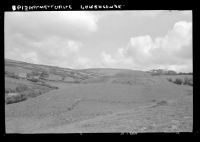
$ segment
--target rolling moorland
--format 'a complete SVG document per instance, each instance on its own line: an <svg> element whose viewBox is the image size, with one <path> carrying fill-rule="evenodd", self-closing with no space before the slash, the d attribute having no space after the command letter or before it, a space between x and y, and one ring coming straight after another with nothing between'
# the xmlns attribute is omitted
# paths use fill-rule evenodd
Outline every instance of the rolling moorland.
<svg viewBox="0 0 200 142"><path fill-rule="evenodd" d="M160 70L142 71L123 69L99 68L77 70L52 66L32 64L24 62L5 59L5 109L6 133L84 133L117 132L125 133L152 132L192 132L193 126L193 78L192 74L177 74L172 71Z"/></svg>

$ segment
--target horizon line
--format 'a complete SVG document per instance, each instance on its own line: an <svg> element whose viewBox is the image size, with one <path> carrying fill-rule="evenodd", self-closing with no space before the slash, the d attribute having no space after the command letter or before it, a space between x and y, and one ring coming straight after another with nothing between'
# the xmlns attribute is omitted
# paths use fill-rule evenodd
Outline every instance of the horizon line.
<svg viewBox="0 0 200 142"><path fill-rule="evenodd" d="M157 70L162 69L160 70L175 71L177 73L193 73L193 71L189 72L178 72L174 70L168 69L158 68L154 68L147 70L139 70L137 69L133 70L135 69L125 68L118 68L112 67L114 68L110 67L105 68L107 67L101 67L87 68L83 69L82 67L82 69L70 68L57 66L45 64L40 64L28 62L24 61L11 59L7 58L4 58L4 62L5 64L5 60L9 60L18 62L22 62L24 63L38 65L43 66L47 66L60 68L65 69L76 70L80 70L95 69L114 69L118 70L116 69L126 70L141 71L147 72L148 71Z"/></svg>

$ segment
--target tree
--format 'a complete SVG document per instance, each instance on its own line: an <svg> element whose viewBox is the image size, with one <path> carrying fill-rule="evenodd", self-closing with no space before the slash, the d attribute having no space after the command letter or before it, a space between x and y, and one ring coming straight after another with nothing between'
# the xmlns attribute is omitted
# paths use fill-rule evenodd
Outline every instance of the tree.
<svg viewBox="0 0 200 142"><path fill-rule="evenodd" d="M170 75L176 75L177 73L175 71L171 70L169 70L167 74Z"/></svg>
<svg viewBox="0 0 200 142"><path fill-rule="evenodd" d="M182 78L176 78L174 82L176 84L180 85L184 82L180 79Z"/></svg>

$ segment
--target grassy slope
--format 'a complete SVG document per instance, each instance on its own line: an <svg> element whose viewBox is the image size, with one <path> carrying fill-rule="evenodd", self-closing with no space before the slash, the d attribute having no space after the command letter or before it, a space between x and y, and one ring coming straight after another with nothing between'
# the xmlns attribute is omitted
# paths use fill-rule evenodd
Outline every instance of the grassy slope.
<svg viewBox="0 0 200 142"><path fill-rule="evenodd" d="M127 131L131 132L148 131L170 131L173 129L179 131L191 131L192 127L192 87L188 86L179 86L169 82L161 76L155 76L153 77L146 73L140 71L136 71L112 69L88 69L86 70L80 70L75 72L90 74L102 74L108 76L103 78L96 76L97 78L85 80L84 84L70 84L62 82L56 82L46 81L51 85L60 87L58 88L60 89L51 91L35 98L31 98L26 101L14 104L6 105L5 109L6 121L6 132L28 133L47 132L118 132L122 132ZM162 101L166 101L166 105L157 106L156 104ZM44 67L47 69L50 67ZM171 123L177 123L175 125Z"/></svg>
<svg viewBox="0 0 200 142"><path fill-rule="evenodd" d="M28 100L24 102L19 103L6 106L6 123L8 132L36 132L40 130L53 128L91 118L101 115L105 115L132 109L141 106L145 106L149 104L154 104L157 102L164 100L169 101L178 99L187 96L187 92L181 88L164 88L150 89L142 87L135 87L126 85L112 84L105 84L100 84L72 85L61 89L52 91L33 99ZM73 104L76 104L73 108Z"/></svg>
<svg viewBox="0 0 200 142"><path fill-rule="evenodd" d="M167 105L157 105L152 104L146 105L140 107L134 108L128 110L102 116L96 117L92 119L85 120L78 122L72 123L68 125L61 126L44 130L38 131L34 131L40 133L81 133L104 132L124 132L128 133L149 132L192 132L193 121L192 98L191 96L185 96L185 97L175 101L168 101Z"/></svg>

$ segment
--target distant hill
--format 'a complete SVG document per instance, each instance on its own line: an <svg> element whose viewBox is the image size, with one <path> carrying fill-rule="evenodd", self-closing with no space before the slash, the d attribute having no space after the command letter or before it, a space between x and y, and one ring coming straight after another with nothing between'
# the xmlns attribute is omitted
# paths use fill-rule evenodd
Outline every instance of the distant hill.
<svg viewBox="0 0 200 142"><path fill-rule="evenodd" d="M11 73L18 74L24 74L39 75L44 72L47 72L49 75L47 79L47 80L62 81L78 82L89 79L105 76L121 76L123 74L126 76L134 75L139 74L145 74L145 72L141 71L132 70L128 69L124 69L106 68L99 68L79 69L74 69L57 67L55 66L43 65L28 63L20 61L11 60L9 59L5 59L5 70L7 74Z"/></svg>
<svg viewBox="0 0 200 142"><path fill-rule="evenodd" d="M97 74L85 72L85 71L78 70L67 68L55 67L57 66L42 65L29 63L18 61L11 60L9 59L5 59L5 72L8 73L20 74L24 73L34 75L38 75L42 73L42 72L46 72L50 75L49 76L48 80L63 81L72 81L83 80L92 77L97 76Z"/></svg>

